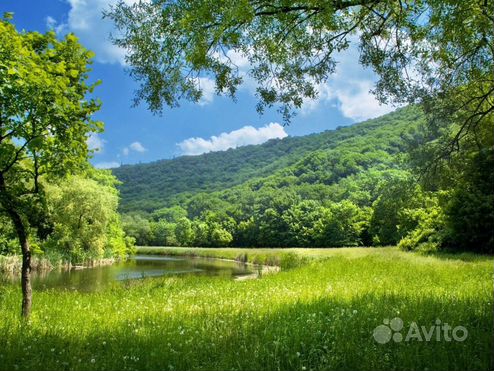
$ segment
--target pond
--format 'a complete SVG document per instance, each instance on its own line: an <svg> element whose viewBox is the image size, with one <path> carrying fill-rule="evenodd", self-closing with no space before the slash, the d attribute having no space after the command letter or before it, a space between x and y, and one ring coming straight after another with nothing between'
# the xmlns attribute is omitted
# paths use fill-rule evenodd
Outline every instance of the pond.
<svg viewBox="0 0 494 371"><path fill-rule="evenodd" d="M43 273L32 272L32 285L34 290L41 290L55 288L82 291L96 291L103 288L116 281L122 281L168 275L181 275L190 274L197 275L234 277L252 274L253 270L248 265L231 261L194 257L176 257L157 255L136 255L125 261L116 263L112 265L81 269L61 270L54 270Z"/></svg>

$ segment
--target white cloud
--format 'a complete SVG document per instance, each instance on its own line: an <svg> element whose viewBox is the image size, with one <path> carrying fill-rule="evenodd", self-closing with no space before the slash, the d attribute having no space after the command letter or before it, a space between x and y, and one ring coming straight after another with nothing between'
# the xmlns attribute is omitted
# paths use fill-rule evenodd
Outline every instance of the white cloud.
<svg viewBox="0 0 494 371"><path fill-rule="evenodd" d="M271 123L258 129L251 126L244 126L243 128L226 133L222 133L218 136L213 136L208 139L205 139L197 137L187 139L177 144L184 155L197 155L208 152L215 151L221 151L242 146L254 144L260 144L270 139L277 138L283 138L287 136L287 134L282 126L277 123Z"/></svg>
<svg viewBox="0 0 494 371"><path fill-rule="evenodd" d="M131 143L129 146L130 149L134 151L142 153L148 150L141 144L142 143L136 141L136 142Z"/></svg>
<svg viewBox="0 0 494 371"><path fill-rule="evenodd" d="M359 121L380 116L395 109L392 105L381 105L370 91L373 87L377 76L369 69L364 69L359 62L359 53L356 43L356 38L353 38L351 46L346 50L334 55L338 63L334 74L330 76L326 83L319 84L317 88L318 96L316 99L306 99L303 104L301 114L305 115L317 109L324 103L328 103L338 108L344 116L349 118L355 121Z"/></svg>
<svg viewBox="0 0 494 371"><path fill-rule="evenodd" d="M197 85L202 91L202 96L198 103L201 107L202 106L212 103L214 99L215 91L215 83L212 79L205 77L200 77L196 79L195 80L195 81Z"/></svg>
<svg viewBox="0 0 494 371"><path fill-rule="evenodd" d="M318 97L312 100L305 100L301 111L302 115L306 115L319 108L321 104L328 103L337 108L344 116L356 121L360 121L380 116L392 111L396 108L391 105L381 105L371 92L374 84L372 80L362 79L352 79L348 78L343 81L338 79L322 84L317 87Z"/></svg>
<svg viewBox="0 0 494 371"><path fill-rule="evenodd" d="M148 150L139 142L137 141L132 143L128 146L123 148L122 151L122 155L124 156L128 156L130 153L132 151L140 153L146 152Z"/></svg>
<svg viewBox="0 0 494 371"><path fill-rule="evenodd" d="M101 169L107 169L116 168L120 166L120 163L115 161L111 161L109 162L103 162L97 163L93 166L96 168Z"/></svg>
<svg viewBox="0 0 494 371"><path fill-rule="evenodd" d="M345 117L351 118L356 121L360 121L380 116L392 111L395 109L392 105L381 105L370 91L372 89L373 85L372 81L366 80L362 80L360 81L348 81L346 86L336 89L335 89L333 97L339 102L337 106Z"/></svg>
<svg viewBox="0 0 494 371"><path fill-rule="evenodd" d="M45 21L47 29L55 31L57 34L61 33L65 30L66 24L59 24L56 20L56 19L50 16L45 17Z"/></svg>
<svg viewBox="0 0 494 371"><path fill-rule="evenodd" d="M87 140L87 144L89 149L100 153L103 151L106 141L100 137L97 133L92 133L88 136Z"/></svg>
<svg viewBox="0 0 494 371"><path fill-rule="evenodd" d="M103 11L108 10L110 5L117 3L117 0L66 0L70 7L66 24L59 24L51 17L46 17L46 23L48 28L53 29L58 33L65 32L74 32L80 39L84 46L96 53L96 61L103 63L117 63L125 66L125 50L112 44L109 38L110 34L115 31L112 20L103 17ZM140 0L125 0L125 3L130 4L135 3Z"/></svg>

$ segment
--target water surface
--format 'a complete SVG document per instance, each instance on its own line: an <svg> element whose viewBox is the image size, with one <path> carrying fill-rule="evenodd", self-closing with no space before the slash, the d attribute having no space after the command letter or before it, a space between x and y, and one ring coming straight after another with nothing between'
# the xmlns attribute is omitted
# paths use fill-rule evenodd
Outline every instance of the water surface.
<svg viewBox="0 0 494 371"><path fill-rule="evenodd" d="M233 277L251 274L252 270L245 264L229 261L195 257L176 257L157 255L135 255L126 261L116 263L112 265L81 269L61 270L54 270L43 273L32 272L32 284L34 290L41 290L55 288L82 291L95 291L115 282L124 282L128 280L169 275L183 275L187 274L211 276L220 276ZM11 278L9 282L18 281L20 278Z"/></svg>

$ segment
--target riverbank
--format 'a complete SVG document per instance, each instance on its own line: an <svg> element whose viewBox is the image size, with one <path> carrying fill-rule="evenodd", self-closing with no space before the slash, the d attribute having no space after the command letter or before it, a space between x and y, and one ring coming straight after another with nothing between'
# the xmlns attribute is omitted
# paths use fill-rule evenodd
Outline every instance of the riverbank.
<svg viewBox="0 0 494 371"><path fill-rule="evenodd" d="M263 266L278 267L283 270L294 268L305 264L312 260L325 258L328 254L327 249L279 248L210 248L188 247L171 247L149 246L138 246L135 251L140 254L150 254L174 256L185 256L200 257L232 260L237 262Z"/></svg>
<svg viewBox="0 0 494 371"><path fill-rule="evenodd" d="M81 269L109 265L113 264L116 260L112 258L91 259L79 264L73 264L69 261L58 258L57 259L41 257L34 255L31 260L31 267L32 271L45 273L56 269L60 270ZM18 255L8 256L4 256L0 255L0 274L8 276L18 276L21 274L22 264L22 256Z"/></svg>
<svg viewBox="0 0 494 371"><path fill-rule="evenodd" d="M35 293L32 318L30 326L24 326L19 316L20 288L9 285L0 287L0 370L64 369L69 370L267 370L445 370L490 370L493 318L492 278L493 258L470 254L454 256L443 254L426 256L389 249L344 249L274 249L212 249L194 250L196 254L205 250L214 257L229 258L242 251L252 261L273 255L293 254L304 263L255 280L235 281L227 277L180 276L148 278L117 283L102 291L87 293L53 290ZM437 319L453 327L462 326L469 332L463 341L431 340L404 340L413 323L428 329L437 325ZM374 331L388 319L402 320L401 341L376 342Z"/></svg>

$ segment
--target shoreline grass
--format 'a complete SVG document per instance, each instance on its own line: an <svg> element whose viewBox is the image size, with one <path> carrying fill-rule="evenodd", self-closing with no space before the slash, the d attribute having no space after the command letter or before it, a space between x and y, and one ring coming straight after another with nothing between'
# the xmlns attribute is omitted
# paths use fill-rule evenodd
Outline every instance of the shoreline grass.
<svg viewBox="0 0 494 371"><path fill-rule="evenodd" d="M489 370L492 364L493 258L473 255L466 259L447 255L427 256L402 252L394 248L373 249L343 249L290 249L284 252L297 259L297 266L285 265L280 273L256 280L236 281L221 277L201 277L193 276L152 278L116 284L101 292L90 293L50 290L35 293L32 319L29 325L22 322L19 315L20 289L12 285L0 286L0 370L115 370L355 370ZM438 319L453 326L461 325L468 329L468 337L464 342L420 341L379 344L373 339L373 329L386 318L401 317L406 329L412 322L429 327ZM242 250L250 261L272 261L271 254L283 262L280 249L206 249L196 250L179 248L172 251L192 254L207 251L209 257L232 258Z"/></svg>

